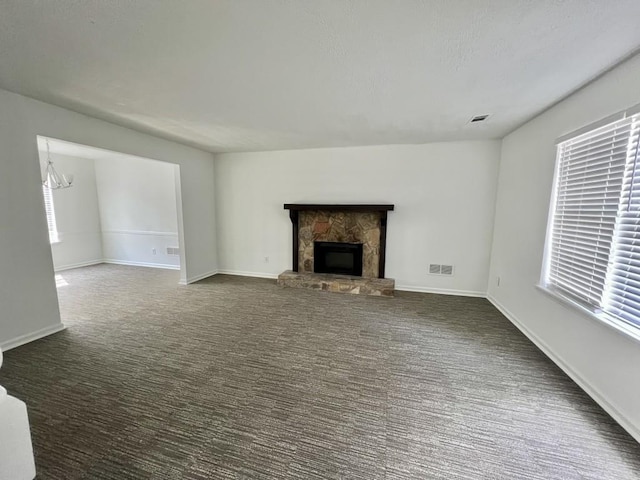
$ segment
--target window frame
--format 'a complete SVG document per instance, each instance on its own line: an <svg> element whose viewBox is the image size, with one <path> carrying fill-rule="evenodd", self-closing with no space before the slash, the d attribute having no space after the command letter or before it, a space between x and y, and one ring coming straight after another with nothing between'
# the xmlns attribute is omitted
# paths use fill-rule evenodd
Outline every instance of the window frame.
<svg viewBox="0 0 640 480"><path fill-rule="evenodd" d="M550 266L550 260L552 253L552 244L554 221L558 198L558 183L560 179L560 169L561 165L560 144L623 119L640 113L640 104L631 107L592 123L559 138L555 142L555 156L552 187L550 197L541 271L539 281L536 288L565 307L578 312L591 319L600 322L631 339L640 342L640 326L634 324L610 314L597 307L579 299L547 282ZM607 253L612 254L612 249ZM621 213L618 210L617 216Z"/></svg>

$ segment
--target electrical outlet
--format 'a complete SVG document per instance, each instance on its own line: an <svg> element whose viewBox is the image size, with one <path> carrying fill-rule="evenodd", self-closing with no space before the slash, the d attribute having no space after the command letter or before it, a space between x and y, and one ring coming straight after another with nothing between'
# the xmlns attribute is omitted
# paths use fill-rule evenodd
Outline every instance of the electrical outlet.
<svg viewBox="0 0 640 480"><path fill-rule="evenodd" d="M152 248L152 254L155 255L157 254L157 252L156 248Z"/></svg>

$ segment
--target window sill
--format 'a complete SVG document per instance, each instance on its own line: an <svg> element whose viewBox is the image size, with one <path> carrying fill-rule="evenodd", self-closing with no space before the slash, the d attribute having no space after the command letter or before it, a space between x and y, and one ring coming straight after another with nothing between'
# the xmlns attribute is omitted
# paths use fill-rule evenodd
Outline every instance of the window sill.
<svg viewBox="0 0 640 480"><path fill-rule="evenodd" d="M542 292L563 305L571 308L585 315L591 319L602 323L628 338L640 343L640 328L636 327L603 312L597 312L587 307L580 304L568 297L543 285L538 285L535 287Z"/></svg>

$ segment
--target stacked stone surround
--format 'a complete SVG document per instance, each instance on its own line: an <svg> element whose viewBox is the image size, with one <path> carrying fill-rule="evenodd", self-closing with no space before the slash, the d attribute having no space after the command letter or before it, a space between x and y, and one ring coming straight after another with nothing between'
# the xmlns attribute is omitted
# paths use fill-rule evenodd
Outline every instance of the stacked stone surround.
<svg viewBox="0 0 640 480"><path fill-rule="evenodd" d="M363 243L363 278L378 278L380 251L380 212L346 212L320 211L306 211L300 212L299 223L299 259L298 272L303 273L314 273L314 241Z"/></svg>

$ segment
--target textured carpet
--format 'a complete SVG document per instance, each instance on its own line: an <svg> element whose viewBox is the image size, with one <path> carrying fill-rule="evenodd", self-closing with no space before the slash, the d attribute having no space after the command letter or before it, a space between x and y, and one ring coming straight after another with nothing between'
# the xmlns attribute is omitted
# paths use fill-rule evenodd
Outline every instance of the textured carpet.
<svg viewBox="0 0 640 480"><path fill-rule="evenodd" d="M187 287L177 285L177 272L100 264L59 274L61 311L68 330L7 352L0 383L28 404L38 471L40 479L216 479L220 478L373 479L640 479L640 446L484 299L404 293L389 299L280 288L273 281L220 275Z"/></svg>

